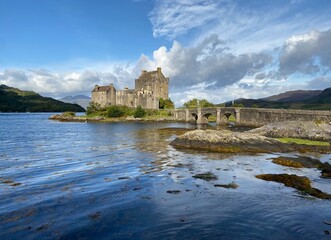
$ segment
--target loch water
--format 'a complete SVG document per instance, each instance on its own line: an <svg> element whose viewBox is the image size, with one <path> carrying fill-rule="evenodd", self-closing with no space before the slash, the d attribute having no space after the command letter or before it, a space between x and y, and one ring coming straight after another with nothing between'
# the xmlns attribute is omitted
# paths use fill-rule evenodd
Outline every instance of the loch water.
<svg viewBox="0 0 331 240"><path fill-rule="evenodd" d="M264 181L255 178L255 174L268 173L288 173L307 176L312 182L313 186L331 194L331 179L320 179L320 171L316 169L294 169L273 164L269 158L284 155L279 153L254 155L228 155L196 151L179 151L168 145L176 136L175 132L164 128L191 128L195 126L182 123L82 123L48 121L49 114L1 114L0 116L0 239L194 239L330 239L331 226L324 223L331 222L331 201L305 196L295 190L278 183ZM218 179L211 181L194 178L195 174L210 172L216 175ZM227 184L232 182L240 186L234 190L213 186L217 184ZM331 155L310 154L322 161L331 162Z"/></svg>

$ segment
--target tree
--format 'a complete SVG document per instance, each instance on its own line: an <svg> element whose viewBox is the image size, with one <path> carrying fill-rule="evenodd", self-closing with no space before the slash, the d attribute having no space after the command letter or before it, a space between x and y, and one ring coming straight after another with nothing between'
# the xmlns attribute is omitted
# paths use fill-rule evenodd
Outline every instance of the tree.
<svg viewBox="0 0 331 240"><path fill-rule="evenodd" d="M256 104L254 104L250 107L254 108L258 108L260 107Z"/></svg>
<svg viewBox="0 0 331 240"><path fill-rule="evenodd" d="M159 103L159 109L172 109L176 108L174 107L174 103L170 100L172 99L166 99L160 98Z"/></svg>
<svg viewBox="0 0 331 240"><path fill-rule="evenodd" d="M216 106L212 103L211 103L205 99L203 99L199 100L195 98L183 104L184 107L187 108L197 108L198 106L203 108L206 107L212 107Z"/></svg>
<svg viewBox="0 0 331 240"><path fill-rule="evenodd" d="M234 107L243 107L245 106L241 103L235 103L231 106Z"/></svg>
<svg viewBox="0 0 331 240"><path fill-rule="evenodd" d="M134 118L141 118L145 116L146 112L141 106L138 106L135 111L134 114Z"/></svg>
<svg viewBox="0 0 331 240"><path fill-rule="evenodd" d="M90 102L88 107L87 108L87 112L86 110L87 115L91 114L100 110L100 104L92 102Z"/></svg>

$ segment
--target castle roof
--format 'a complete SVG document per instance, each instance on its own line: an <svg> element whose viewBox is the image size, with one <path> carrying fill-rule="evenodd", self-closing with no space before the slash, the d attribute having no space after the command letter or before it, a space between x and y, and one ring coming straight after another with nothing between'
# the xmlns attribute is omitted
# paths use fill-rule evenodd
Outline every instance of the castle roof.
<svg viewBox="0 0 331 240"><path fill-rule="evenodd" d="M113 87L109 85L107 86L100 86L96 85L94 89L93 88L92 92L105 92L111 89Z"/></svg>
<svg viewBox="0 0 331 240"><path fill-rule="evenodd" d="M155 71L150 71L148 72L145 70L144 69L138 79L152 80L161 79L166 79L161 70L161 68L157 68L157 70Z"/></svg>

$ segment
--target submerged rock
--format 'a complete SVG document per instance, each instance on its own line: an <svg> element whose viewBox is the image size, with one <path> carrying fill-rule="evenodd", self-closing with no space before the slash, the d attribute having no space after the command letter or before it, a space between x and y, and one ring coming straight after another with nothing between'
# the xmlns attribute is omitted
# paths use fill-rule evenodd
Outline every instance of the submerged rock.
<svg viewBox="0 0 331 240"><path fill-rule="evenodd" d="M297 158L291 157L285 157L281 156L281 157L274 158L273 157L272 162L276 164L289 167L302 168L316 168L320 170L321 170L321 177L326 178L331 178L331 166L328 162L323 163L317 159L312 158L305 156L298 156Z"/></svg>
<svg viewBox="0 0 331 240"><path fill-rule="evenodd" d="M324 178L331 178L331 165L328 163L323 163L319 168L323 171L321 171L323 179Z"/></svg>
<svg viewBox="0 0 331 240"><path fill-rule="evenodd" d="M267 181L272 181L280 183L283 183L285 186L294 188L308 194L317 198L326 199L331 199L331 194L325 193L315 188L313 188L312 189L310 180L307 177L303 176L299 176L292 174L293 175L285 174L263 174L259 175L256 175L256 178L261 179Z"/></svg>
<svg viewBox="0 0 331 240"><path fill-rule="evenodd" d="M216 184L213 186L217 187L221 187L229 189L235 189L239 187L236 183L232 182L233 183L225 184Z"/></svg>
<svg viewBox="0 0 331 240"><path fill-rule="evenodd" d="M197 174L192 177L195 178L202 179L208 181L216 180L218 179L217 176L210 172L206 172L206 173Z"/></svg>
<svg viewBox="0 0 331 240"><path fill-rule="evenodd" d="M316 159L310 157L304 156L298 156L297 158L293 157L286 157L280 156L282 157L272 158L272 162L279 165L291 167L300 168L319 168L323 163L320 161Z"/></svg>
<svg viewBox="0 0 331 240"><path fill-rule="evenodd" d="M301 138L315 140L327 141L331 141L331 124L326 122L302 121L287 121L285 122L278 122L269 124L249 131L250 133L258 134L269 137L278 138L290 137L291 138Z"/></svg>
<svg viewBox="0 0 331 240"><path fill-rule="evenodd" d="M315 146L294 144L282 143L275 139L248 132L233 132L226 130L194 130L196 131L191 131L179 136L173 141L170 144L178 148L185 148L203 150L208 150L225 153L259 153L282 152L290 152L294 151L303 152L313 152L326 153L331 152L331 146Z"/></svg>

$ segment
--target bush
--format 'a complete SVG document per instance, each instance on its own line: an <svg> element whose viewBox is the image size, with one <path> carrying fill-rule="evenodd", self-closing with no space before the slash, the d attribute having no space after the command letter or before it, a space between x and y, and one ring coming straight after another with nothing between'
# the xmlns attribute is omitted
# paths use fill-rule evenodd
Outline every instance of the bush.
<svg viewBox="0 0 331 240"><path fill-rule="evenodd" d="M184 109L185 108L189 108L190 109L199 107L204 108L208 107L212 107L216 106L212 103L211 103L205 99L201 99L201 100L195 98L183 104Z"/></svg>
<svg viewBox="0 0 331 240"><path fill-rule="evenodd" d="M94 113L100 110L100 104L92 102L90 102L88 107L87 108L87 112L86 110L87 115Z"/></svg>
<svg viewBox="0 0 331 240"><path fill-rule="evenodd" d="M73 112L64 112L62 115L66 117L75 117L75 113Z"/></svg>
<svg viewBox="0 0 331 240"><path fill-rule="evenodd" d="M121 106L113 105L114 106L109 106L107 110L106 115L108 117L120 117L125 115L125 111Z"/></svg>
<svg viewBox="0 0 331 240"><path fill-rule="evenodd" d="M141 118L145 116L146 112L141 106L138 106L135 111L134 114L134 118Z"/></svg>
<svg viewBox="0 0 331 240"><path fill-rule="evenodd" d="M166 99L160 98L159 103L159 109L173 109L175 108L174 103L170 100L172 99Z"/></svg>

